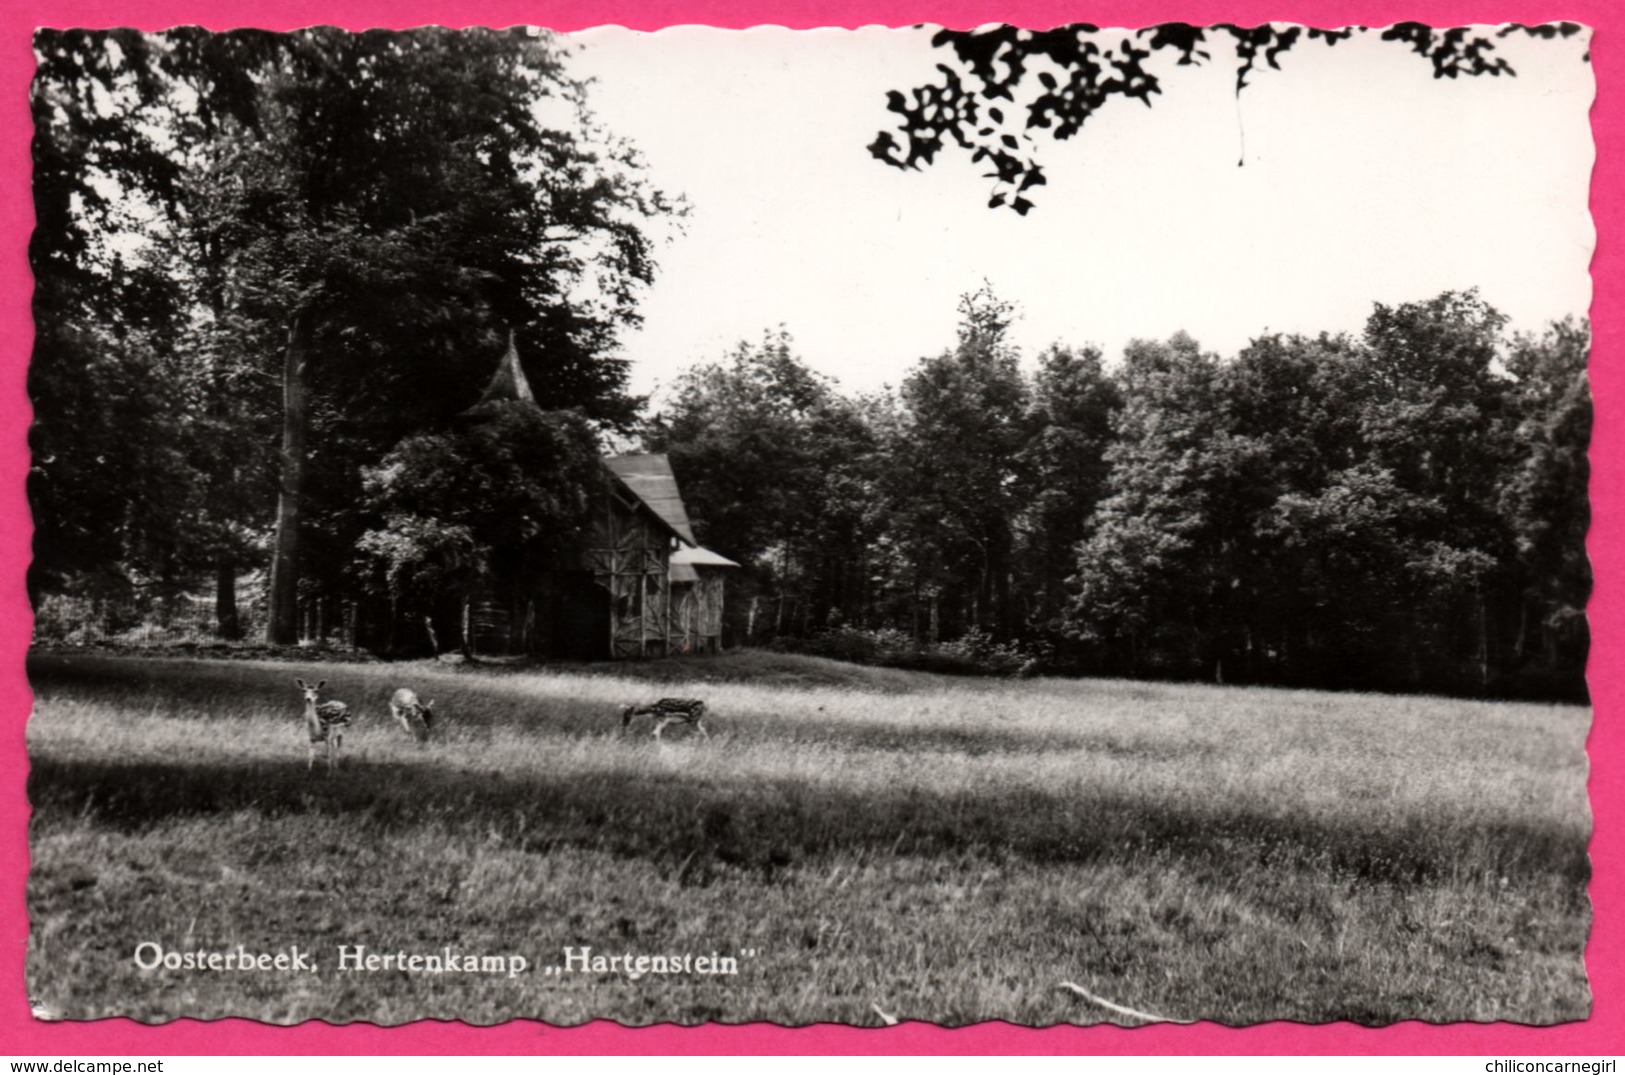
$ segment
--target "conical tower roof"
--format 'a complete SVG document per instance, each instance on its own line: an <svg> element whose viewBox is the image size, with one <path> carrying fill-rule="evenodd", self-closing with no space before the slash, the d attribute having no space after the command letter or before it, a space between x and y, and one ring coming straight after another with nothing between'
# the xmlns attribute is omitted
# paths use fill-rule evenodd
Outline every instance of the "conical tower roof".
<svg viewBox="0 0 1625 1075"><path fill-rule="evenodd" d="M509 401L516 400L536 404L534 394L525 376L517 354L514 331L510 330L508 347L495 373L475 406L495 401Z"/></svg>

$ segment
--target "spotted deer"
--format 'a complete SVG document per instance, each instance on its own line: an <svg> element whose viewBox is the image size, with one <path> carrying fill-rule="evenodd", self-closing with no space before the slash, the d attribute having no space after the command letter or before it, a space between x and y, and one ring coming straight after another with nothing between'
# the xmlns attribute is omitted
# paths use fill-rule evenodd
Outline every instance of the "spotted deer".
<svg viewBox="0 0 1625 1075"><path fill-rule="evenodd" d="M634 717L649 715L656 718L653 733L654 738L660 739L664 728L673 723L691 724L708 740L709 734L702 722L706 709L705 701L694 699L663 698L653 703L641 705L627 705L622 708L622 728L624 732Z"/></svg>
<svg viewBox="0 0 1625 1075"><path fill-rule="evenodd" d="M434 701L422 702L414 691L408 688L400 688L394 692L389 705L392 716L419 744L426 742L432 729L434 717L433 713Z"/></svg>
<svg viewBox="0 0 1625 1075"><path fill-rule="evenodd" d="M319 692L327 681L323 680L312 685L297 677L295 683L303 693L304 709L304 720L308 734L309 756L307 768L313 769L318 745L325 744L329 772L336 765L342 745L343 731L351 723L347 704L337 700L319 702Z"/></svg>

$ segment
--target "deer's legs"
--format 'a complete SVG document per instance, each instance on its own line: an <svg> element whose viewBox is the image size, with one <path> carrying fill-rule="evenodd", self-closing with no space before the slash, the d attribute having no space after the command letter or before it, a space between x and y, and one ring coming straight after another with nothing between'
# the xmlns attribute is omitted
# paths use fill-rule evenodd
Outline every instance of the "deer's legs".
<svg viewBox="0 0 1625 1075"><path fill-rule="evenodd" d="M674 723L691 723L705 738L709 739L709 732L698 718L691 720L685 717L672 715L664 717L654 726L654 738L661 739L664 728Z"/></svg>

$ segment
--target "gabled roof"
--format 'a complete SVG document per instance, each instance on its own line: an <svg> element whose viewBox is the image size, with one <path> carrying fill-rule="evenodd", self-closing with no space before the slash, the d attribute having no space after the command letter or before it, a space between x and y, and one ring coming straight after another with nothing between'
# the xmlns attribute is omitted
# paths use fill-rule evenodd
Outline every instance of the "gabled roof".
<svg viewBox="0 0 1625 1075"><path fill-rule="evenodd" d="M495 373L482 394L476 406L495 401L519 401L535 403L535 397L521 366L516 348L514 333L510 331L508 347Z"/></svg>
<svg viewBox="0 0 1625 1075"><path fill-rule="evenodd" d="M693 546L698 545L667 456L663 454L630 454L611 457L604 460L606 466L626 487L682 540Z"/></svg>

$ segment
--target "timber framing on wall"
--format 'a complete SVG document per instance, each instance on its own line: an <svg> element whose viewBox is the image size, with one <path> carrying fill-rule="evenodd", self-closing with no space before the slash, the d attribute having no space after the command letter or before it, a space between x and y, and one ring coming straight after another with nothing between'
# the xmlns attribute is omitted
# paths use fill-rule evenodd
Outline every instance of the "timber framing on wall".
<svg viewBox="0 0 1625 1075"><path fill-rule="evenodd" d="M724 582L720 571L739 565L698 545L666 455L620 455L605 460L604 494L589 531L584 565L610 602L607 645L609 657L620 659L715 651L720 648Z"/></svg>

